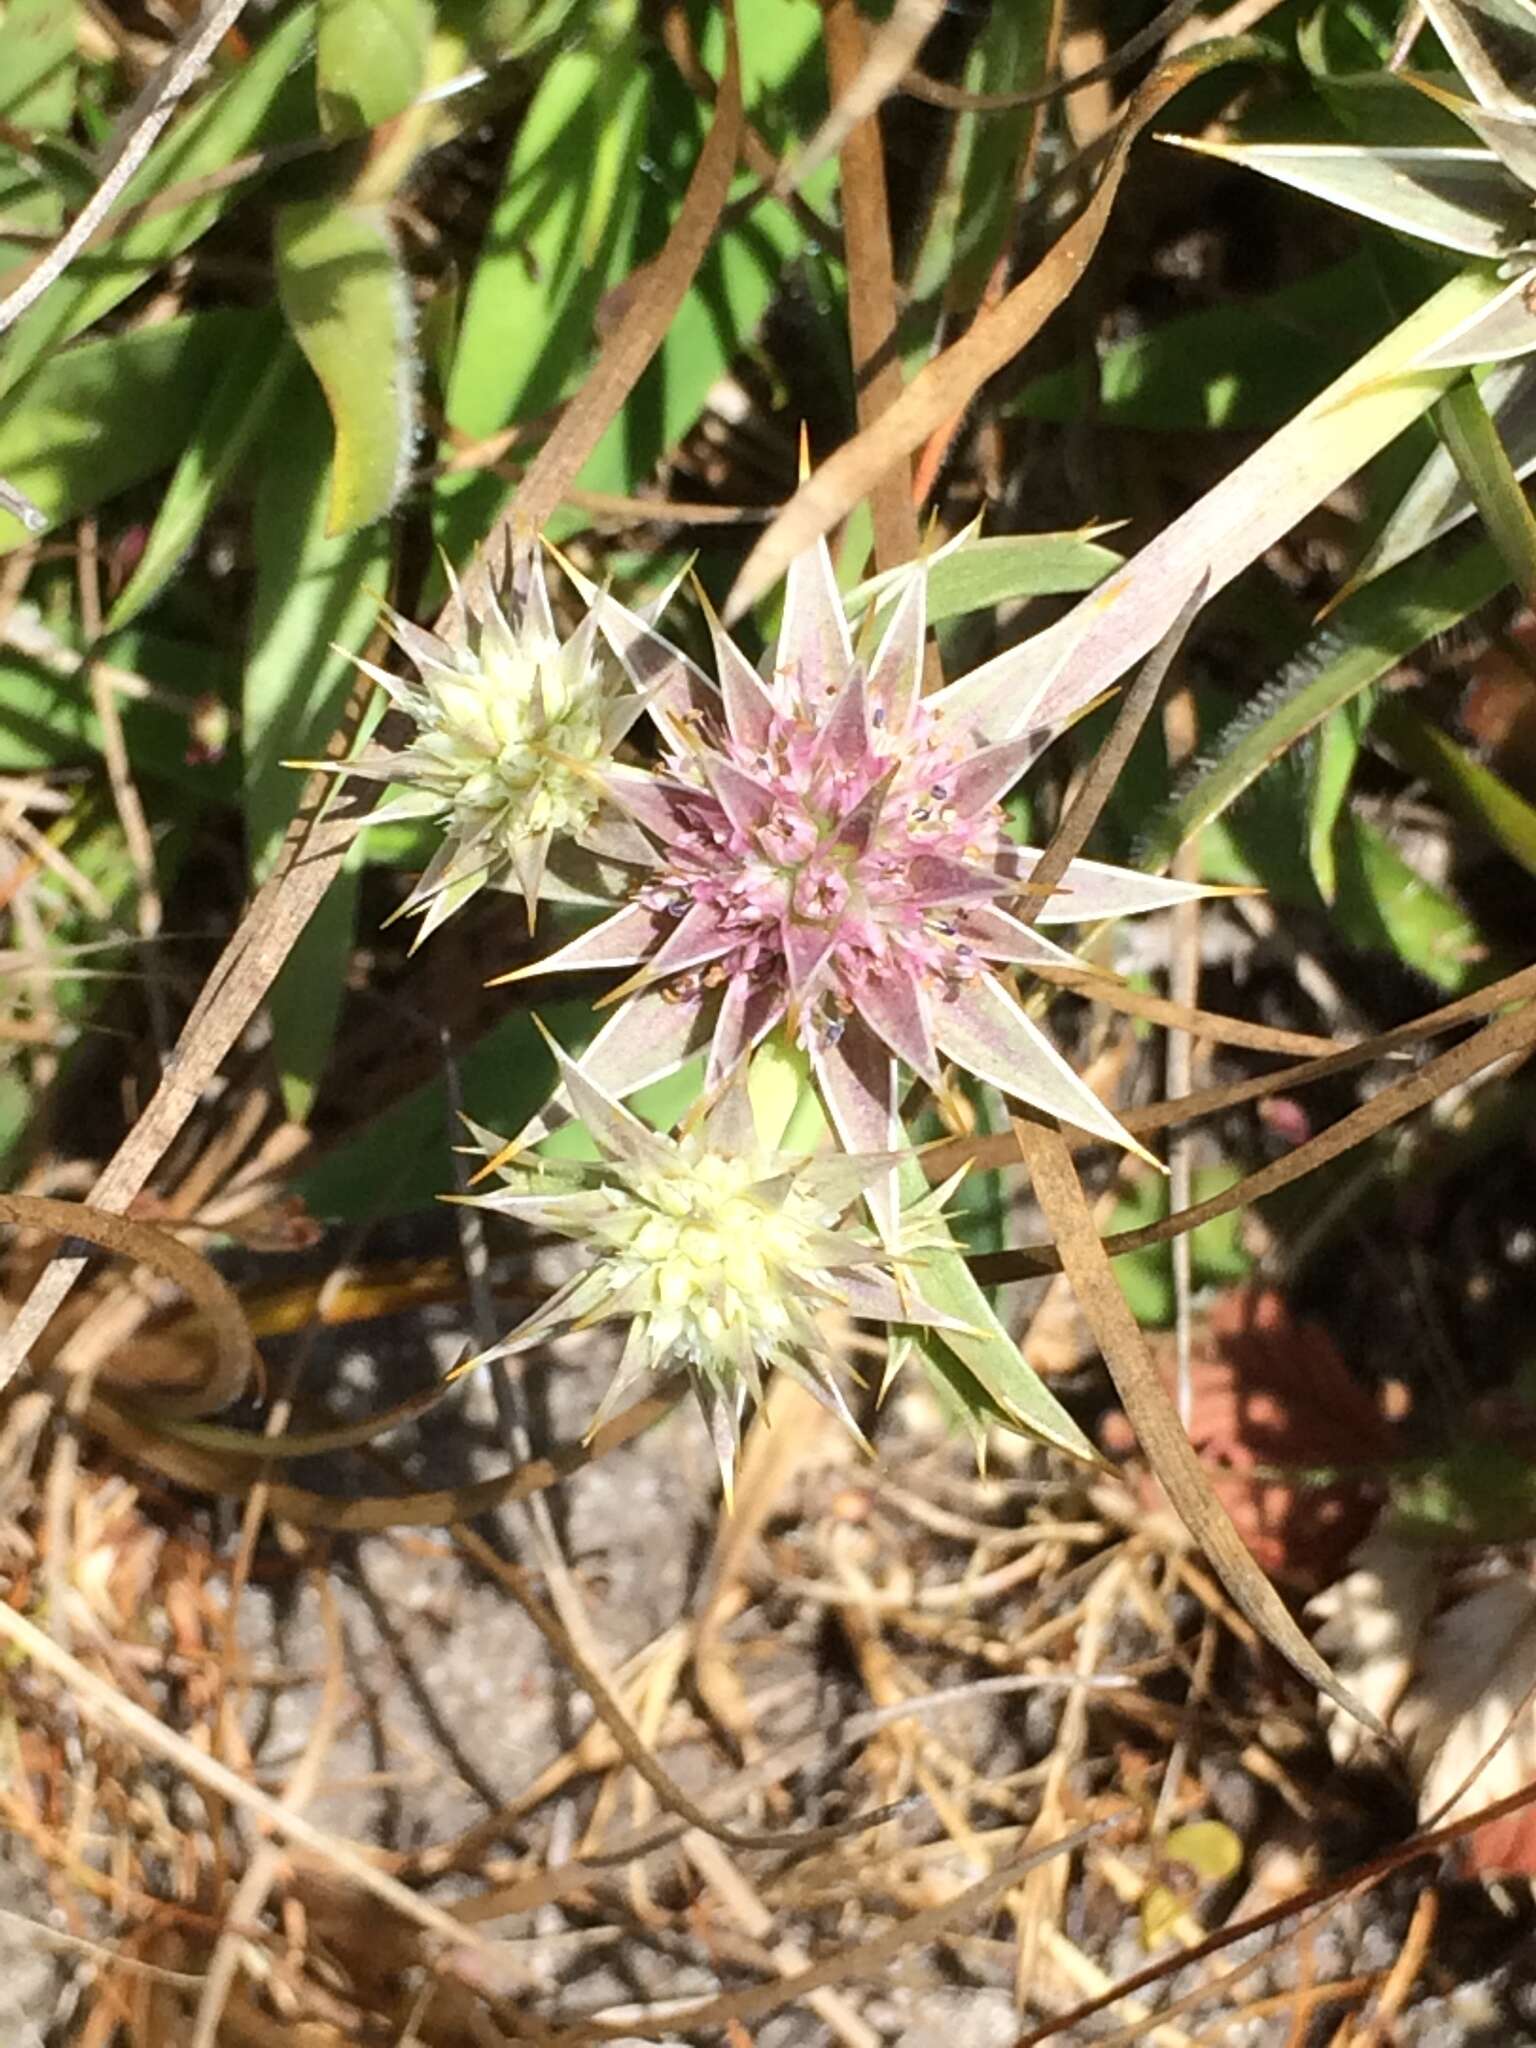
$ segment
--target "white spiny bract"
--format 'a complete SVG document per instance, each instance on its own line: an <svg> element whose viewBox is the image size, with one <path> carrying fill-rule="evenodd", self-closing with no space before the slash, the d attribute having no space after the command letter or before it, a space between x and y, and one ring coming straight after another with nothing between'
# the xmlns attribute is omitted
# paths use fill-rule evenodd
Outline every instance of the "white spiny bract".
<svg viewBox="0 0 1536 2048"><path fill-rule="evenodd" d="M850 1152L890 1154L906 1143L898 1115L903 1065L937 1092L945 1059L1012 1097L1117 1144L1134 1143L1021 1006L998 970L1071 964L1071 956L1016 914L1040 854L1007 836L1001 803L1024 769L1078 706L1052 714L1044 690L1021 692L1006 657L928 697L921 694L926 608L926 565L912 565L879 643L867 659L854 649L826 546L818 542L791 566L777 648L764 678L712 619L718 685L638 616L580 578L577 582L662 736L655 772L614 764L598 772L605 794L643 830L647 853L629 900L603 923L518 974L633 967L618 1010L581 1061L590 1081L621 1098L707 1047L705 1094L713 1093L767 1035L784 1028L803 1045L840 1144ZM1204 892L1195 886L1079 859L1034 912L1038 925L1078 923L1160 907ZM894 1182L889 1175L866 1191L884 1229L894 1220Z"/></svg>
<svg viewBox="0 0 1536 2048"><path fill-rule="evenodd" d="M417 945L485 885L515 890L525 898L531 928L541 895L602 901L599 862L644 860L646 843L623 814L604 804L600 779L640 710L640 699L598 644L590 610L569 639L561 641L537 551L520 549L504 591L484 585L458 596L459 630L441 638L392 613L388 630L418 673L404 680L369 662L359 664L417 729L398 752L374 747L343 763L315 763L338 775L406 785L406 793L369 815L368 824L434 817L443 826L444 841L397 914L421 917Z"/></svg>
<svg viewBox="0 0 1536 2048"><path fill-rule="evenodd" d="M728 1496L747 1407L761 1402L770 1368L794 1377L859 1434L832 1368L826 1314L946 1327L902 1279L902 1265L949 1244L940 1211L949 1188L937 1190L899 1215L899 1253L847 1216L869 1180L892 1163L828 1151L809 1156L779 1154L760 1135L743 1070L738 1069L702 1118L675 1137L657 1133L608 1096L556 1047L561 1077L601 1157L595 1162L525 1156L509 1164L499 1139L477 1128L474 1135L504 1186L466 1200L578 1241L590 1262L476 1364L523 1351L564 1332L622 1316L630 1325L618 1372L590 1426L595 1431L636 1384L651 1375L685 1368L705 1415Z"/></svg>
<svg viewBox="0 0 1536 2048"><path fill-rule="evenodd" d="M1164 138L1249 168L1374 221L1463 255L1491 260L1509 281L1502 293L1424 352L1419 361L1425 368L1448 368L1515 359L1536 352L1536 105L1529 86L1536 67L1536 7L1531 0L1423 0L1423 12L1469 88L1471 98L1449 90L1436 80L1399 72L1403 96L1427 98L1455 117L1470 138L1444 143L1404 142L1240 144L1172 137Z"/></svg>

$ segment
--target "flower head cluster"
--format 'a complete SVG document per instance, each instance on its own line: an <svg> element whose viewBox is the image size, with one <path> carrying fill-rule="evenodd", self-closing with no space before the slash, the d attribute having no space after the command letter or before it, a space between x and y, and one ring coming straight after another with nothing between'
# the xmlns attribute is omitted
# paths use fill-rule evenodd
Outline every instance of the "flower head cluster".
<svg viewBox="0 0 1536 2048"><path fill-rule="evenodd" d="M826 1312L941 1326L945 1320L902 1284L891 1254L868 1230L844 1219L871 1175L890 1162L828 1152L812 1157L780 1155L761 1138L744 1077L738 1072L699 1124L675 1138L656 1133L598 1088L556 1047L562 1077L601 1157L594 1163L541 1158L496 1166L503 1188L469 1200L580 1240L592 1261L489 1353L487 1359L521 1351L561 1331L623 1315L630 1325L619 1371L593 1422L595 1430L638 1379L678 1367L687 1369L706 1417L728 1492L747 1403L762 1401L766 1371L775 1367L802 1382L858 1433L827 1357ZM941 1188L901 1215L904 1257L944 1242ZM477 1133L488 1158L501 1162L503 1149L490 1133Z"/></svg>
<svg viewBox="0 0 1536 2048"><path fill-rule="evenodd" d="M512 888L525 896L531 925L541 896L604 900L599 860L643 858L645 845L623 816L604 806L599 778L640 709L639 699L598 647L591 612L568 641L559 638L538 554L521 550L504 593L487 586L457 595L458 632L442 638L391 614L390 633L418 671L417 679L402 679L367 661L359 663L417 728L402 750L369 749L345 764L322 764L335 773L408 786L405 794L371 815L369 823L432 817L444 826L444 843L400 910L423 919L418 943L485 885Z"/></svg>
<svg viewBox="0 0 1536 2048"><path fill-rule="evenodd" d="M998 969L1071 964L1071 957L1033 927L1149 910L1201 891L1188 885L1077 860L1044 900L1029 893L1037 853L1007 836L1001 800L1042 745L1037 727L992 740L982 672L928 698L921 697L926 576L912 574L871 657L855 653L825 546L818 545L793 565L773 668L762 678L716 624L717 686L640 618L586 584L600 629L646 699L664 741L659 772L611 766L603 787L645 833L648 871L616 914L526 972L632 966L623 1008L589 1049L582 1068L598 1084L622 1096L708 1044L707 1090L717 1088L766 1034L786 1023L807 1048L828 1111L845 1148L874 1154L900 1146L898 1062L938 1089L945 1058L1010 1095L1119 1143L1132 1142L1017 1002ZM894 1215L888 1183L875 1205L884 1223Z"/></svg>

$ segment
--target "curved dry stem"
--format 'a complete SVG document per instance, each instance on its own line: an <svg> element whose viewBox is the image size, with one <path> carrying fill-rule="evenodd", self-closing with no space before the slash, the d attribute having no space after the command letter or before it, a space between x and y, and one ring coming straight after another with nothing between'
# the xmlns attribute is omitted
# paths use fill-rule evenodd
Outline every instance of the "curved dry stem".
<svg viewBox="0 0 1536 2048"><path fill-rule="evenodd" d="M189 1417L212 1413L227 1406L243 1392L258 1364L255 1344L238 1297L205 1259L160 1227L111 1213L90 1203L75 1203L29 1194L0 1194L0 1222L65 1238L78 1238L152 1269L176 1284L206 1317L216 1343L215 1361L206 1386L191 1394L161 1398L154 1403L167 1414Z"/></svg>
<svg viewBox="0 0 1536 2048"><path fill-rule="evenodd" d="M1383 1089L1378 1095L1284 1157L1252 1173L1223 1192L1154 1223L1103 1239L1105 1251L1111 1258L1159 1244L1252 1203L1304 1177L1397 1124L1499 1060L1526 1055L1536 1046L1536 1004L1530 1003L1495 1022L1413 1074ZM1012 1252L982 1255L968 1262L977 1280L985 1286L1062 1270L1061 1252L1053 1245L1036 1245Z"/></svg>
<svg viewBox="0 0 1536 2048"><path fill-rule="evenodd" d="M630 1407L581 1444L567 1445L504 1474L456 1487L401 1494L339 1498L272 1481L266 1489L270 1512L298 1526L351 1534L407 1527L439 1527L477 1517L547 1489L657 1423L672 1410L683 1389L680 1379L664 1382L661 1392ZM233 1468L215 1457L166 1439L97 1396L88 1405L84 1419L118 1454L136 1460L178 1484L206 1493L244 1498L253 1483L248 1459Z"/></svg>

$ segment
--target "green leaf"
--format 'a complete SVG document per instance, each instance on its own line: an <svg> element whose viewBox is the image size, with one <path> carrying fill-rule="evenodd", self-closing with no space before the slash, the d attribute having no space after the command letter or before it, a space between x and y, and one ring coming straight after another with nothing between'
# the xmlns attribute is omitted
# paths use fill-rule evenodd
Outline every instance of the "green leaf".
<svg viewBox="0 0 1536 2048"><path fill-rule="evenodd" d="M1413 478L1351 578L1351 589L1389 570L1472 515L1476 507L1447 446L1441 440ZM1517 478L1524 480L1536 469L1536 365L1524 360L1497 365L1480 381L1479 394Z"/></svg>
<svg viewBox="0 0 1536 2048"><path fill-rule="evenodd" d="M1324 903L1333 904L1337 893L1335 835L1347 798L1364 735L1374 706L1368 689L1325 719L1317 730L1308 763L1307 850L1313 876Z"/></svg>
<svg viewBox="0 0 1536 2048"><path fill-rule="evenodd" d="M313 10L301 4L278 23L228 81L173 124L129 186L125 203L141 201L174 184L207 179L256 146L288 141L313 131L312 81L297 69L313 32ZM128 227L82 257L10 331L0 352L0 394L18 405L21 380L65 341L89 326L135 291L166 259L186 248L250 188L254 178L196 197Z"/></svg>
<svg viewBox="0 0 1536 2048"><path fill-rule="evenodd" d="M523 121L466 300L448 402L449 421L461 432L476 438L556 402L582 369L600 296L622 267L640 183L630 174L642 134L649 82L633 36L564 52L550 64Z"/></svg>
<svg viewBox="0 0 1536 2048"><path fill-rule="evenodd" d="M1329 380L1342 374L1378 333L1381 302L1367 259L1357 256L1263 297L1191 313L1104 349L1098 361L1098 395L1080 363L1032 380L1003 411L1062 424L1093 415L1120 425L1167 432L1267 427L1288 418Z"/></svg>
<svg viewBox="0 0 1536 2048"><path fill-rule="evenodd" d="M406 479L414 429L415 369L412 307L384 207L324 201L289 206L277 215L275 238L279 297L293 332L324 390L334 424L335 450L325 531L343 535L386 515Z"/></svg>
<svg viewBox="0 0 1536 2048"><path fill-rule="evenodd" d="M345 134L372 127L398 114L422 89L432 24L430 12L421 0L317 0L316 90L321 126L328 134Z"/></svg>
<svg viewBox="0 0 1536 2048"><path fill-rule="evenodd" d="M955 1355L1010 1426L1087 1462L1100 1462L1091 1442L1024 1359L1016 1341L1008 1334L959 1252L928 1255L912 1269L912 1281L923 1300L935 1309L969 1325L973 1334L950 1330L920 1334L919 1353L927 1358L934 1343ZM914 1158L900 1168L899 1183L903 1204L920 1199L927 1191L926 1175Z"/></svg>
<svg viewBox="0 0 1536 2048"><path fill-rule="evenodd" d="M296 1188L313 1214L326 1219L360 1221L422 1209L454 1186L450 1149L456 1142L444 1083L433 1081L392 1106L299 1177ZM554 1062L528 1011L518 1011L496 1026L460 1057L460 1079L466 1109L480 1122L496 1130L516 1130L526 1123L547 1099L554 1082ZM561 1044L574 1053L585 1047L596 1027L590 1002L574 999L541 1009L542 1019Z"/></svg>
<svg viewBox="0 0 1536 2048"><path fill-rule="evenodd" d="M203 529L213 505L271 415L276 399L297 370L297 357L275 313L268 311L241 317L240 329L228 340L225 369L211 389L164 494L143 553L108 615L107 631L116 631L137 617L165 587Z"/></svg>
<svg viewBox="0 0 1536 2048"><path fill-rule="evenodd" d="M1012 535L981 538L934 564L928 583L928 614L931 625L1032 597L1070 593L1092 589L1124 560L1085 532ZM849 596L850 609L857 604L858 592Z"/></svg>
<svg viewBox="0 0 1536 2048"><path fill-rule="evenodd" d="M75 91L77 16L72 0L10 0L0 27L0 117L14 130L67 131L72 116Z"/></svg>
<svg viewBox="0 0 1536 2048"><path fill-rule="evenodd" d="M522 123L464 304L446 408L452 433L476 441L554 405L567 393L589 360L601 295L628 271L642 186L632 169L642 152L650 83L632 27L634 6L625 0L605 18L605 32L551 60ZM462 559L481 535L505 493L496 476L468 473L444 478L434 498L438 538L450 560Z"/></svg>
<svg viewBox="0 0 1536 2048"><path fill-rule="evenodd" d="M1536 523L1506 451L1474 382L1464 378L1437 403L1432 418L1481 517L1485 528L1506 565L1515 588L1529 599L1536 595ZM1531 323L1532 346L1536 348L1536 322Z"/></svg>
<svg viewBox="0 0 1536 2048"><path fill-rule="evenodd" d="M806 254L806 237L798 219L782 201L763 196L760 183L745 173L733 188L731 227L711 244L653 362L579 474L581 487L594 491L631 492L696 424L717 382L751 341L791 266ZM820 11L807 0L776 0L771 12L749 9L740 16L743 99L749 115L768 135L780 135L798 111L812 124L819 114L825 79L820 59ZM633 231L637 251L661 246L697 158L702 132L699 102L670 68L660 71L651 86L643 149L657 176L644 187ZM724 58L723 18L716 11L701 38L701 60L718 77ZM808 180L801 195L812 208L829 208L835 188L836 166L830 163ZM557 536L565 521L558 517L550 523Z"/></svg>
<svg viewBox="0 0 1536 2048"><path fill-rule="evenodd" d="M1143 830L1134 864L1162 869L1186 841L1213 823L1277 760L1303 737L1377 681L1431 637L1449 629L1495 594L1507 579L1505 569L1488 543L1479 543L1448 563L1406 564L1352 596L1275 679L1262 686L1206 750L1191 779Z"/></svg>
<svg viewBox="0 0 1536 2048"><path fill-rule="evenodd" d="M1413 773L1425 779L1453 812L1494 841L1527 872L1536 875L1536 810L1492 769L1479 762L1439 728L1399 700L1389 700L1381 706L1376 729Z"/></svg>
<svg viewBox="0 0 1536 2048"><path fill-rule="evenodd" d="M960 114L956 119L948 169L925 234L919 262L912 268L911 296L920 301L942 292L946 307L968 311L978 304L1015 225L1019 176L1033 128L1045 118L1043 108L1026 106L1010 110ZM1055 10L1050 0L1014 0L1010 6L990 8L967 54L961 83L966 91L983 94L1024 92L1045 82L1055 34Z"/></svg>
<svg viewBox="0 0 1536 2048"><path fill-rule="evenodd" d="M318 388L300 378L293 386L282 434L271 438L255 506L253 536L257 570L243 711L248 845L254 874L262 875L297 804L302 778L282 761L321 752L348 698L356 672L347 650L360 650L374 625L389 575L389 529L382 523L338 536L326 531L325 508L332 495L323 402ZM350 954L350 944L333 931L328 953L290 958L271 993L274 1035L290 1115L301 1121L313 1096L333 1031Z"/></svg>
<svg viewBox="0 0 1536 2048"><path fill-rule="evenodd" d="M54 526L102 503L132 484L171 464L188 442L216 373L242 329L245 315L218 309L76 345L41 366L20 394L0 406L0 475L34 500ZM36 540L12 514L0 511L0 554Z"/></svg>
<svg viewBox="0 0 1536 2048"><path fill-rule="evenodd" d="M1490 973L1489 949L1475 921L1449 894L1430 883L1409 864L1384 835L1347 809L1341 817L1335 839L1337 889L1330 916L1340 941L1353 952L1391 956L1450 996L1473 988ZM1207 879L1260 885L1281 904L1322 909L1295 830L1294 797L1279 776L1258 783L1241 809L1208 830L1202 848Z"/></svg>

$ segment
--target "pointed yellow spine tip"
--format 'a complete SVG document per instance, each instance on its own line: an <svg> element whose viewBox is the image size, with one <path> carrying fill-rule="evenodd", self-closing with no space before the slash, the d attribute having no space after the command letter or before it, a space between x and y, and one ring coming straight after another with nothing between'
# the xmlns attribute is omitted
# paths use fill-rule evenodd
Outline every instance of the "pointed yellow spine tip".
<svg viewBox="0 0 1536 2048"><path fill-rule="evenodd" d="M503 1166L516 1159L525 1148L515 1139L509 1141L470 1176L466 1186L473 1188Z"/></svg>
<svg viewBox="0 0 1536 2048"><path fill-rule="evenodd" d="M662 977L655 975L648 966L643 966L624 981L594 1001L592 1006L595 1011L606 1009L649 986Z"/></svg>

